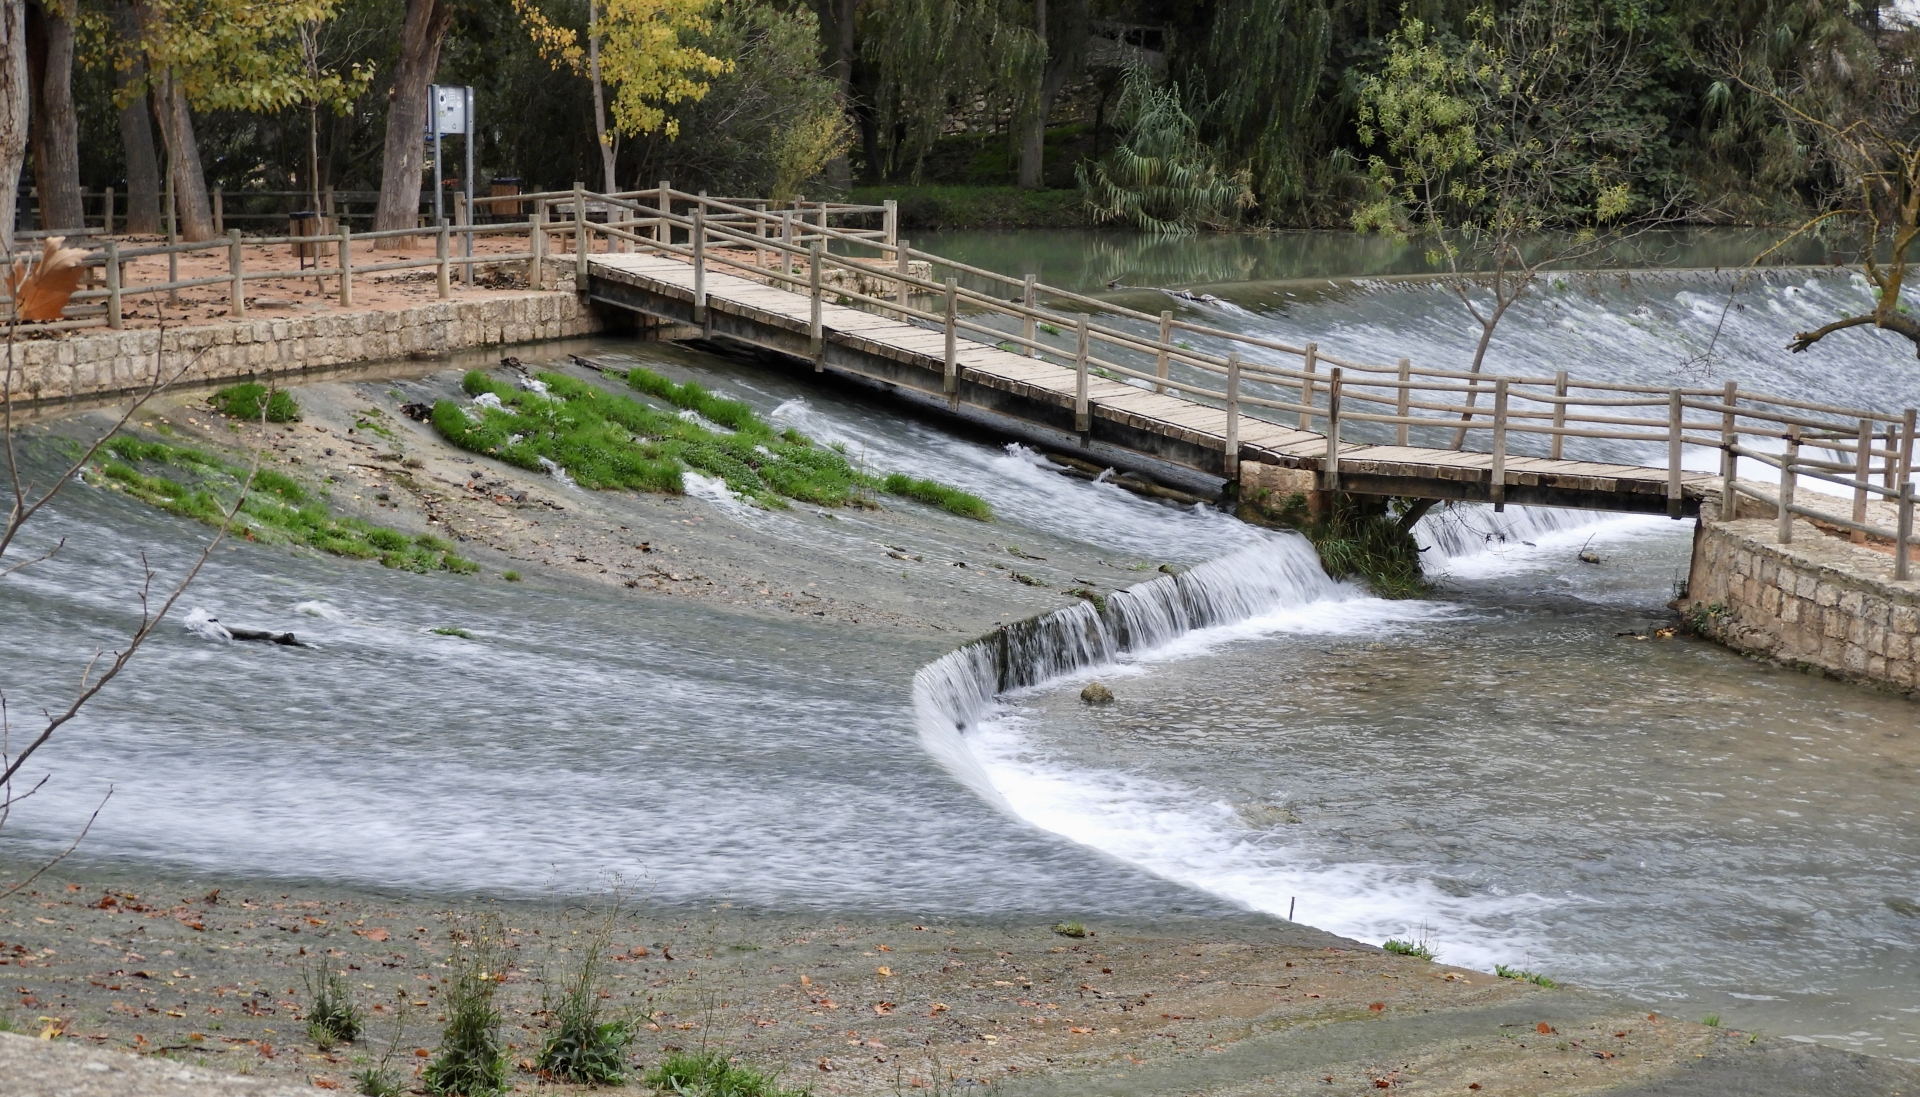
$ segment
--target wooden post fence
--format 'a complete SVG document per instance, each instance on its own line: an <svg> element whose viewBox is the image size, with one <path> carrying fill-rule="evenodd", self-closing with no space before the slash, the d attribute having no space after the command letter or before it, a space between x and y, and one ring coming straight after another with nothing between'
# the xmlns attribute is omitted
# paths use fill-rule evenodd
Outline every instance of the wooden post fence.
<svg viewBox="0 0 1920 1097"><path fill-rule="evenodd" d="M1300 402L1304 409L1299 413L1298 430L1311 430L1311 422L1315 383L1314 378L1317 360L1317 344L1309 342L1304 349L1302 370L1307 376L1301 381Z"/></svg>
<svg viewBox="0 0 1920 1097"><path fill-rule="evenodd" d="M1237 483L1239 471L1239 394L1241 363L1240 353L1236 350L1229 353L1225 394L1225 410L1226 418L1223 461L1226 480Z"/></svg>
<svg viewBox="0 0 1920 1097"><path fill-rule="evenodd" d="M351 257L352 235L350 226L343 218L340 223L339 250L340 274L339 295L339 303L342 308L352 308L352 276Z"/></svg>
<svg viewBox="0 0 1920 1097"><path fill-rule="evenodd" d="M1036 321L1032 313L1037 304L1036 275L1028 274L1024 277L1022 300L1025 311L1022 318L1022 331L1025 344L1021 350L1024 355L1030 357L1036 356L1036 352L1032 345L1036 338Z"/></svg>
<svg viewBox="0 0 1920 1097"><path fill-rule="evenodd" d="M910 241L902 240L897 243L895 250L897 270L896 291L896 303L902 311L902 318L905 319L904 310L908 307L911 288L908 281L910 273Z"/></svg>
<svg viewBox="0 0 1920 1097"><path fill-rule="evenodd" d="M823 292L822 271L824 252L824 240L816 239L811 246L809 254L810 317L809 330L809 348L816 365L816 373L824 367L823 309ZM790 218L785 228L791 230Z"/></svg>
<svg viewBox="0 0 1920 1097"><path fill-rule="evenodd" d="M1497 513L1505 510L1505 474L1509 394L1507 378L1501 377L1495 383L1492 437L1490 497Z"/></svg>
<svg viewBox="0 0 1920 1097"><path fill-rule="evenodd" d="M1782 544L1792 543L1792 506L1796 483L1795 465L1797 461L1800 442L1800 426L1792 423L1788 428L1788 435L1780 469L1780 481L1777 510L1777 541Z"/></svg>
<svg viewBox="0 0 1920 1097"><path fill-rule="evenodd" d="M1409 416L1411 391L1411 364L1409 358L1401 358L1398 362L1398 394L1396 416L1403 421L1396 424L1396 445L1406 447L1409 443L1410 424L1405 421Z"/></svg>
<svg viewBox="0 0 1920 1097"><path fill-rule="evenodd" d="M1550 460L1562 460L1565 436L1560 431L1564 429L1566 421L1566 399L1568 388L1568 371L1558 370L1555 379L1555 401L1553 413L1553 426L1555 430L1550 443Z"/></svg>
<svg viewBox="0 0 1920 1097"><path fill-rule="evenodd" d="M122 305L122 271L117 241L109 239L105 243L105 271L107 291L107 317L109 328L117 330L122 329L124 324Z"/></svg>
<svg viewBox="0 0 1920 1097"><path fill-rule="evenodd" d="M1737 382L1729 381L1725 383L1723 397L1722 440L1722 487L1720 517L1721 521L1732 521L1738 517L1737 477L1738 455L1733 451L1738 442L1736 402L1737 398Z"/></svg>
<svg viewBox="0 0 1920 1097"><path fill-rule="evenodd" d="M701 325L705 331L708 325L708 298L706 284L706 239L704 206L696 205L693 214L692 239L694 291L693 309L695 322Z"/></svg>
<svg viewBox="0 0 1920 1097"><path fill-rule="evenodd" d="M1328 422L1326 455L1323 465L1323 491L1336 492L1340 487L1339 456L1340 410L1343 382L1343 373L1341 367L1334 367L1330 372L1328 384L1328 408L1326 417ZM1313 344L1309 344L1309 354L1313 349Z"/></svg>
<svg viewBox="0 0 1920 1097"><path fill-rule="evenodd" d="M1156 349L1156 375L1158 379L1153 387L1156 394L1164 394L1167 388L1166 383L1170 375L1170 360L1173 314L1169 309L1160 312L1158 338Z"/></svg>
<svg viewBox="0 0 1920 1097"><path fill-rule="evenodd" d="M244 267L241 232L236 228L229 231L230 314L236 318L245 318L244 280Z"/></svg>
<svg viewBox="0 0 1920 1097"><path fill-rule="evenodd" d="M1671 390L1669 400L1667 492L1667 508L1670 518L1680 519L1684 508L1682 475L1683 433L1683 391L1677 387Z"/></svg>
<svg viewBox="0 0 1920 1097"><path fill-rule="evenodd" d="M1857 421L1855 467L1856 484L1852 510L1852 520L1857 524L1864 525L1866 521L1868 495L1867 486L1870 476L1873 429L1873 420L1863 417ZM1866 532L1857 529L1852 531L1850 540L1857 544L1865 544Z"/></svg>
<svg viewBox="0 0 1920 1097"><path fill-rule="evenodd" d="M945 281L944 318L943 390L952 402L957 403L958 394L957 323L957 281L951 274Z"/></svg>
<svg viewBox="0 0 1920 1097"><path fill-rule="evenodd" d="M1090 347L1090 318L1085 314L1081 314L1076 325L1076 345L1075 360L1076 380L1074 410L1075 431L1081 434L1083 447L1090 443L1089 361Z"/></svg>

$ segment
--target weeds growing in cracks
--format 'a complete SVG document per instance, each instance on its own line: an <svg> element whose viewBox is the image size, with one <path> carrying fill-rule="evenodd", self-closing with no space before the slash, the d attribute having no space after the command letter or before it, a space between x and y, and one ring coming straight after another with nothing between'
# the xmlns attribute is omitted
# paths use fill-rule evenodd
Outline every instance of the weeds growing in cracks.
<svg viewBox="0 0 1920 1097"><path fill-rule="evenodd" d="M607 1017L602 1002L602 964L622 910L622 894L616 891L612 904L594 924L579 952L580 960L557 1001L547 1000L544 1005L553 1026L536 1060L541 1074L553 1080L590 1085L622 1085L626 1080L626 1055L635 1037L633 1020L625 1016Z"/></svg>
<svg viewBox="0 0 1920 1097"><path fill-rule="evenodd" d="M718 1052L677 1052L669 1055L644 1076L645 1084L659 1091L677 1094L683 1097L809 1097L810 1089L791 1090L780 1088L777 1077L729 1061L728 1057Z"/></svg>
<svg viewBox="0 0 1920 1097"><path fill-rule="evenodd" d="M290 392L276 389L270 391L265 385L255 382L246 382L217 389L207 401L217 411L231 418L259 423L263 415L267 422L282 423L298 421L301 417L298 404Z"/></svg>
<svg viewBox="0 0 1920 1097"><path fill-rule="evenodd" d="M478 399L471 406L442 400L433 408L432 423L451 444L533 471L561 470L584 488L683 493L685 473L692 471L722 480L730 490L764 507L786 507L792 499L824 506L869 505L875 490L901 495L974 519L990 520L992 511L983 500L945 485L898 474L878 478L856 469L835 447L821 446L794 430L776 431L743 402L718 397L694 383L679 384L642 367L624 375L631 388L682 409L678 415L555 372L539 373L535 388L517 389L476 370L465 375L462 390Z"/></svg>
<svg viewBox="0 0 1920 1097"><path fill-rule="evenodd" d="M309 1002L306 1015L308 1034L323 1051L338 1043L353 1043L361 1037L363 1026L362 1017L353 1000L351 985L342 974L322 958L315 958L302 973Z"/></svg>
<svg viewBox="0 0 1920 1097"><path fill-rule="evenodd" d="M1528 982L1544 987L1551 988L1557 985L1554 980L1545 975L1514 968L1501 964L1495 964L1495 973L1498 977Z"/></svg>
<svg viewBox="0 0 1920 1097"><path fill-rule="evenodd" d="M466 932L454 933L443 1000L446 1022L439 1047L421 1077L429 1094L481 1097L501 1092L505 1088L508 1050L501 1028L503 1018L496 1001L496 989L506 976L502 926L497 916L481 915Z"/></svg>
<svg viewBox="0 0 1920 1097"><path fill-rule="evenodd" d="M422 573L444 570L462 574L478 571L477 565L457 555L450 543L429 535L412 535L350 517L338 516L294 479L276 470L262 468L253 473L250 490L232 521L232 533L247 540L275 544L299 544L349 558L378 559L384 566ZM246 476L246 471L187 447L117 435L101 447L110 458L97 469L98 482L174 514L219 526ZM160 469L184 472L183 480L160 474Z"/></svg>
<svg viewBox="0 0 1920 1097"><path fill-rule="evenodd" d="M399 994L394 1013L394 1032L386 1050L378 1061L366 1065L352 1072L357 1092L364 1097L399 1097L407 1090L399 1071L391 1064L405 1034L408 1004L405 994Z"/></svg>
<svg viewBox="0 0 1920 1097"><path fill-rule="evenodd" d="M1394 939L1389 939L1382 946L1385 951L1395 954L1430 961L1434 959L1435 955L1427 945L1420 943L1405 942Z"/></svg>

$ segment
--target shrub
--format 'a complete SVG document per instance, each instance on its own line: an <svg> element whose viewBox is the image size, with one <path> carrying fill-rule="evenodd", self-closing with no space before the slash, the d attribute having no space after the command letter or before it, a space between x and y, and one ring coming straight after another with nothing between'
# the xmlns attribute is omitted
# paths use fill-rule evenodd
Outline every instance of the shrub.
<svg viewBox="0 0 1920 1097"><path fill-rule="evenodd" d="M1076 166L1077 181L1096 222L1125 224L1144 232L1167 235L1190 234L1203 225L1223 227L1235 222L1256 203L1245 172L1227 174L1216 165L1213 152L1199 139L1197 123L1183 109L1179 86L1156 87L1146 66L1136 66L1127 72L1117 110L1128 133L1123 141L1092 167Z"/></svg>
<svg viewBox="0 0 1920 1097"><path fill-rule="evenodd" d="M300 419L299 407L291 393L276 389L270 392L266 386L257 382L245 382L216 390L209 398L209 403L216 411L235 419L258 421L264 412L267 421L277 423L293 422Z"/></svg>

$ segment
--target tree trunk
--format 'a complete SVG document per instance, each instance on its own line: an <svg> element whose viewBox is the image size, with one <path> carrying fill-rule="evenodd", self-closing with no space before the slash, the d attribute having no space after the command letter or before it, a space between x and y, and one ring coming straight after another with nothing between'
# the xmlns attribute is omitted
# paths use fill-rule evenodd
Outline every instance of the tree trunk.
<svg viewBox="0 0 1920 1097"><path fill-rule="evenodd" d="M116 93L127 100L119 112L119 124L125 151L127 203L126 232L155 235L161 231L161 177L152 129L153 118L149 97L143 87L146 78L144 60L136 54L129 69L115 68ZM120 3L113 10L114 27L122 41L130 43L138 40L137 22L130 7Z"/></svg>
<svg viewBox="0 0 1920 1097"><path fill-rule="evenodd" d="M27 153L29 122L29 87L26 33L26 0L0 0L0 248L12 251L21 170Z"/></svg>
<svg viewBox="0 0 1920 1097"><path fill-rule="evenodd" d="M598 6L593 0L589 0L588 53L597 145L601 156L605 194L617 193L616 168L616 149L607 131L604 86L600 67L599 48Z"/></svg>
<svg viewBox="0 0 1920 1097"><path fill-rule="evenodd" d="M1036 0L1036 24L1047 49L1047 59L1037 91L1037 98L1027 119L1021 143L1018 170L1018 185L1026 190L1044 187L1044 142L1047 123L1054 102L1069 81L1079 74L1084 65L1086 48L1091 29L1089 0L1065 0L1049 12L1045 0Z"/></svg>
<svg viewBox="0 0 1920 1097"><path fill-rule="evenodd" d="M376 215L375 230L409 229L417 225L424 156L423 135L427 129L428 90L436 74L443 41L454 16L449 0L407 0L406 16L390 96L382 166L381 193Z"/></svg>
<svg viewBox="0 0 1920 1097"><path fill-rule="evenodd" d="M169 176L172 180L180 236L186 242L204 242L215 237L210 201L190 109L183 89L170 73L162 72L154 79L154 100L167 156Z"/></svg>
<svg viewBox="0 0 1920 1097"><path fill-rule="evenodd" d="M852 102L852 82L856 48L855 34L858 0L819 0L820 32L824 47L826 68L836 84L842 109L850 109ZM843 193L852 185L851 165L844 153L824 164L825 181L830 189Z"/></svg>
<svg viewBox="0 0 1920 1097"><path fill-rule="evenodd" d="M41 228L51 230L75 230L84 228L85 222L79 179L77 120L72 91L74 48L74 26L57 8L37 2L29 5L27 16L30 80L32 91L30 138L39 202Z"/></svg>

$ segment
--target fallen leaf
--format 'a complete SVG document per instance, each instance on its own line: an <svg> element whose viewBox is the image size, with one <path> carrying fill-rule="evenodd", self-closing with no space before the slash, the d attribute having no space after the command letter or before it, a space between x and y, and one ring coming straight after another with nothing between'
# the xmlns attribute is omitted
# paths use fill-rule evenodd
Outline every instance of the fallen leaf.
<svg viewBox="0 0 1920 1097"><path fill-rule="evenodd" d="M1470 1083L1467 1088L1470 1090L1478 1090L1481 1088L1481 1084L1476 1082L1477 1083Z"/></svg>
<svg viewBox="0 0 1920 1097"><path fill-rule="evenodd" d="M891 970L889 966L881 966L876 969L878 975L885 977L890 977L892 974Z"/></svg>
<svg viewBox="0 0 1920 1097"><path fill-rule="evenodd" d="M1542 1034L1554 1034L1558 1032L1554 1027L1545 1022L1538 1022L1535 1029Z"/></svg>
<svg viewBox="0 0 1920 1097"><path fill-rule="evenodd" d="M799 979L800 985L804 986L811 985L812 981L808 975L802 974Z"/></svg>
<svg viewBox="0 0 1920 1097"><path fill-rule="evenodd" d="M49 236L43 242L42 256L37 264L30 264L26 257L15 261L10 275L5 279L5 287L16 304L16 314L22 319L36 321L58 320L86 270L83 263L87 253L83 249L63 247L65 236Z"/></svg>
<svg viewBox="0 0 1920 1097"><path fill-rule="evenodd" d="M1368 1005L1368 1010L1375 1012L1382 1012L1386 1007L1385 1002L1373 1002Z"/></svg>
<svg viewBox="0 0 1920 1097"><path fill-rule="evenodd" d="M431 1052L427 1049L422 1047L418 1047L414 1049L414 1056L421 1058L431 1058Z"/></svg>
<svg viewBox="0 0 1920 1097"><path fill-rule="evenodd" d="M929 1012L929 1017L937 1016L940 1013L949 1011L949 1007L941 1003L934 1003Z"/></svg>
<svg viewBox="0 0 1920 1097"><path fill-rule="evenodd" d="M373 928L375 929L363 930L357 929L353 931L355 935L359 935L373 942L383 942L391 938L388 930L384 928Z"/></svg>
<svg viewBox="0 0 1920 1097"><path fill-rule="evenodd" d="M882 945L877 945L876 947L879 952L890 952L894 950L890 946Z"/></svg>
<svg viewBox="0 0 1920 1097"><path fill-rule="evenodd" d="M1089 1027L1070 1027L1070 1033L1077 1034L1088 1034L1093 1032L1093 1029Z"/></svg>
<svg viewBox="0 0 1920 1097"><path fill-rule="evenodd" d="M872 1010L876 1015L885 1016L891 1015L895 1009L895 1004L891 1002L881 1002L873 1005Z"/></svg>
<svg viewBox="0 0 1920 1097"><path fill-rule="evenodd" d="M316 1088L327 1089L337 1089L341 1088L341 1084L337 1080L324 1076L317 1075L312 1077L311 1082Z"/></svg>

